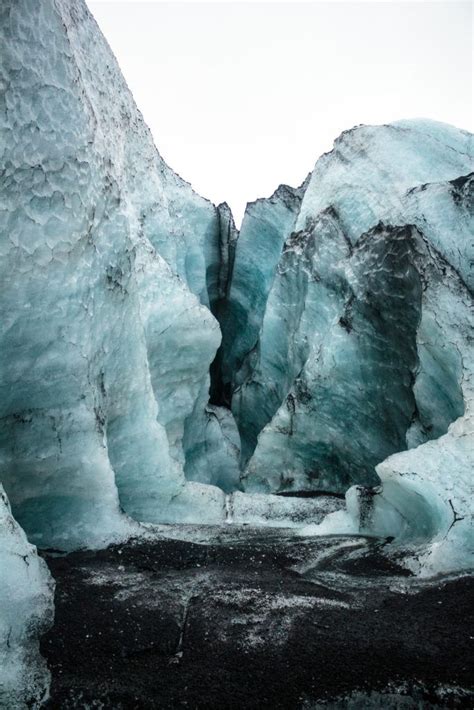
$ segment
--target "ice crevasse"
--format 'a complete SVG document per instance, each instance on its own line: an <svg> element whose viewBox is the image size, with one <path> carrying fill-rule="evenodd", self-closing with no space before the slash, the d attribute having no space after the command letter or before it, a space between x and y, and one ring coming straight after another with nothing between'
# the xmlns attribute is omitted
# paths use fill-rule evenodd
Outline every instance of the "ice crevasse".
<svg viewBox="0 0 474 710"><path fill-rule="evenodd" d="M249 204L239 231L226 204L214 206L171 170L158 153L110 49L82 0L5 0L0 8L0 131L1 171L0 184L0 389L0 697L15 697L13 707L42 702L49 680L37 650L37 637L52 619L52 581L34 546L67 550L102 546L140 531L140 522L221 523L225 521L301 525L306 533L364 533L394 537L410 550L409 563L422 575L471 566L474 375L474 179L473 135L432 121L402 121L386 126L359 126L342 134L299 187L282 186L270 197Z"/></svg>

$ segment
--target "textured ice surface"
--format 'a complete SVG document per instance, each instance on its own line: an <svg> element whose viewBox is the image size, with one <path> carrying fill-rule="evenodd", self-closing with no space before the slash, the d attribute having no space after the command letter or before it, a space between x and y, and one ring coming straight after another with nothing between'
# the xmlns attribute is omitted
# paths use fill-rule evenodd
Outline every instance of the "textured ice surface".
<svg viewBox="0 0 474 710"><path fill-rule="evenodd" d="M413 386L416 408L407 436L409 450L394 454L375 466L382 485L369 489L360 486L351 487L346 493L347 511L330 515L319 525L313 527L314 534L349 533L362 533L393 537L409 550L412 570L425 574L472 568L474 561L473 509L472 494L474 463L474 361L473 357L474 313L472 297L459 275L429 244L416 229L418 267L423 281L421 302L422 316L417 331L418 366Z"/></svg>
<svg viewBox="0 0 474 710"><path fill-rule="evenodd" d="M433 570L446 555L464 565L468 531L468 500L472 399L473 171L472 135L431 121L405 121L378 127L362 126L343 133L299 188L280 187L271 197L249 204L239 235L226 203L214 208L163 162L107 45L82 0L7 0L0 11L2 104L0 245L2 290L0 344L2 353L0 421L0 474L17 520L36 544L65 548L102 545L136 531L133 521L202 523L311 521L327 531L331 526L435 541L429 560ZM336 509L321 523L322 506L309 499L262 498L263 493L347 492L348 514Z"/></svg>
<svg viewBox="0 0 474 710"><path fill-rule="evenodd" d="M457 271L471 291L474 291L474 177L472 173L450 181L422 185L409 190L402 199L402 209L406 220L420 229L434 248L438 250ZM474 149L471 138L471 163Z"/></svg>
<svg viewBox="0 0 474 710"><path fill-rule="evenodd" d="M417 334L421 354L414 388L417 404L417 415L407 436L413 436L412 449L393 455L376 467L383 486L370 495L356 487L348 491L349 510L360 531L396 537L401 543L419 542L420 546L413 550L412 568L425 574L473 567L474 560L473 489L474 454L474 362L473 353L474 331L474 314L473 301L456 272L434 253L423 295L423 315ZM455 417L460 394L464 402L464 416ZM450 417L456 420L448 426Z"/></svg>
<svg viewBox="0 0 474 710"><path fill-rule="evenodd" d="M193 500L185 491L183 439L188 418L203 399L209 380L209 367L220 341L219 326L208 310L208 287L219 262L219 216L215 207L192 191L161 159L108 46L82 1L4 2L1 9L2 147L1 272L2 287L1 476L15 515L35 543L58 547L102 544L108 535L125 533L128 528L120 508L139 520L155 520L171 498ZM213 504L219 492L209 491L209 518L214 519ZM200 507L195 519L206 518L206 507Z"/></svg>
<svg viewBox="0 0 474 710"><path fill-rule="evenodd" d="M332 152L320 158L305 190L295 229L285 242L271 284L260 329L249 350L244 381L235 384L231 404L241 432L243 455L254 452L244 472L246 490L271 491L306 489L345 491L350 483L376 484L375 465L391 454L443 434L450 423L464 412L461 357L431 316L441 292L431 290L431 300L422 294L433 277L433 261L452 294L452 309L460 298L467 304L471 299L468 288L472 270L472 178L466 176L473 168L472 135L437 123L415 121L377 127L360 127L344 133L336 142ZM238 238L234 274L245 246ZM464 340L464 357L469 357L468 340Z"/></svg>
<svg viewBox="0 0 474 710"><path fill-rule="evenodd" d="M204 408L204 417L201 410L193 416L188 427L189 436L193 440L192 444L185 443L187 453L185 471L187 479L199 481L218 486L226 493L230 493L240 487L240 439L236 424L232 414L227 408L209 404Z"/></svg>
<svg viewBox="0 0 474 710"><path fill-rule="evenodd" d="M340 218L344 231L352 243L382 218L396 225L404 222L404 199L407 192L424 184L452 180L472 172L473 154L473 135L449 125L427 120L404 120L381 126L360 126L344 132L336 140L332 151L322 156L317 162L304 197L296 225L296 229L305 229L308 223L323 210L333 206Z"/></svg>
<svg viewBox="0 0 474 710"><path fill-rule="evenodd" d="M377 482L373 466L388 455L404 447L406 430L410 425L414 402L411 386L416 365L416 328L419 316L420 280L411 262L412 242L410 230L378 227L367 235L350 253L332 214L325 214L313 232L296 236L282 256L283 267L275 279L289 284L288 272L296 272L296 284L303 282L306 296L302 301L296 328L287 334L283 329L289 318L276 309L272 314L282 353L288 353L287 345L295 349L297 364L291 361L285 370L285 386L278 386L284 403L260 435L258 446L246 470L247 487L275 490L308 489L312 488L344 492L352 480L369 485ZM290 298L298 298L296 288Z"/></svg>
<svg viewBox="0 0 474 710"><path fill-rule="evenodd" d="M281 481L275 480L271 488L288 487L286 481L306 476L319 487L347 484L347 475L369 484L366 469L400 448L413 410L411 384L417 364L415 345L421 283L409 253L409 238L390 226L413 224L413 209L399 212L394 220L388 220L388 204L400 205L397 190L432 174L450 177L469 168L469 135L426 123L424 132L417 122L413 128L363 127L346 133L336 142L334 151L319 160L304 196L298 223L306 227L292 235L286 244L273 283L258 344L255 371L237 393L234 408L238 421L243 399L252 400L258 390L260 399L279 401L280 409L260 438L258 448L249 468L249 478L266 479L265 460L281 454L281 439L285 439ZM466 221L469 205L460 206L451 195L453 221ZM370 459L351 456L350 461L340 461L339 450L346 456L348 447L366 448ZM447 236L432 218L432 232L437 232L437 245ZM456 416L463 411L458 397L453 404ZM374 228L382 218L387 219L385 230ZM306 460L300 465L300 455L312 459L314 471ZM310 416L298 417L299 409L306 407ZM304 442L309 440L313 450L306 455ZM379 181L377 191L373 185L374 171ZM424 224L424 214L418 213L420 227ZM467 237L458 249L467 249ZM330 473L339 471L340 482ZM383 167L386 181L379 179ZM405 161L400 167L399 152Z"/></svg>
<svg viewBox="0 0 474 710"><path fill-rule="evenodd" d="M470 416L472 406L474 229L473 137L470 133L430 121L404 121L386 126L361 126L341 134L332 152L323 156L298 192L282 188L272 198L250 205L237 243L228 301L220 312L224 338L221 352L222 402L230 403L240 431L244 491L260 493L315 490L345 492L353 482L363 486L348 492L348 514L338 510L316 527L318 532L363 532L392 535L402 540L435 540L435 544L417 555L424 570L469 566L468 546L472 523L468 492L472 481L472 453L474 442Z"/></svg>
<svg viewBox="0 0 474 710"><path fill-rule="evenodd" d="M304 186L296 189L281 185L270 198L257 200L247 206L239 236L235 241L233 267L230 272L226 299L218 314L223 336L222 346L218 355L222 390L221 401L230 404L230 392L234 393L246 379L249 368L253 368L254 355L253 349L258 337L265 311L266 303L284 242L292 231L301 202ZM255 411L256 416L262 416L263 407L261 402ZM247 421L244 413L240 418L242 422ZM247 457L245 448L242 456Z"/></svg>
<svg viewBox="0 0 474 710"><path fill-rule="evenodd" d="M40 656L38 640L39 634L45 632L53 622L53 600L54 584L44 561L39 558L33 545L29 544L24 533L12 517L7 498L0 484L0 707L10 710L19 710L25 708L37 708L48 693L50 675L45 662Z"/></svg>

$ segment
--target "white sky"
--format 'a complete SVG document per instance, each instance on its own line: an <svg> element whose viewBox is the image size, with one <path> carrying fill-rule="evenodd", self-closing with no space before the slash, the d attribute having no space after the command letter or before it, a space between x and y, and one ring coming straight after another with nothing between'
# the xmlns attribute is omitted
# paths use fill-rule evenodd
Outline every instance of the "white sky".
<svg viewBox="0 0 474 710"><path fill-rule="evenodd" d="M137 103L151 129L159 151L172 168L193 184L196 190L216 203L228 201L239 223L247 201L268 195L281 183L300 185L320 154L330 149L339 132L360 123L381 123L407 117L428 117L473 130L473 4L455 0L432 2L428 0L332 2L184 2L91 0L87 2L116 56Z"/></svg>

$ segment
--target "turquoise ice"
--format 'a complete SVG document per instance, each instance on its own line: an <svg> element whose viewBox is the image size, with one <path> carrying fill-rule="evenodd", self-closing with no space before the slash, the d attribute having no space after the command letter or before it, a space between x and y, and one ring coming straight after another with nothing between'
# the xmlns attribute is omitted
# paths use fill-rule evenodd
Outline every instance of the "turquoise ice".
<svg viewBox="0 0 474 710"><path fill-rule="evenodd" d="M5 0L0 11L0 155L0 353L0 694L9 693L13 709L41 701L48 689L48 674L38 652L38 636L52 620L52 582L33 545L63 549L97 548L144 531L143 523L243 523L302 526L316 534L347 532L391 536L408 551L407 562L418 574L464 569L471 566L474 374L474 224L473 135L433 121L402 121L386 126L359 126L342 134L298 189L281 185L272 196L249 204L239 234L227 204L214 206L171 170L159 154L113 56L83 0ZM333 494L345 494L347 507Z"/></svg>

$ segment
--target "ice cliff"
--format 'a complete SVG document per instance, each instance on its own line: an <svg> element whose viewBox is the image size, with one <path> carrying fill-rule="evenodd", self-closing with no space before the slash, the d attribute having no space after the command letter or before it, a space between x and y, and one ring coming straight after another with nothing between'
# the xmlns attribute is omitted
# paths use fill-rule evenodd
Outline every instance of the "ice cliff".
<svg viewBox="0 0 474 710"><path fill-rule="evenodd" d="M474 163L472 134L430 121L402 121L386 126L361 126L341 134L332 151L319 159L311 176L297 192L281 187L271 198L249 206L236 247L234 269L222 325L224 336L220 355L222 388L236 418L242 441L242 482L247 492L347 491L351 522L337 511L318 531L361 531L436 543L416 554L426 570L471 566L469 547L472 542L472 507L470 503L474 457L473 409ZM259 284L257 296L243 286L246 277Z"/></svg>
<svg viewBox="0 0 474 710"><path fill-rule="evenodd" d="M0 479L3 486L0 503L0 693L14 698L11 707L37 703L47 691L47 674L36 652L37 635L51 619L52 582L31 544L68 550L83 546L98 547L138 531L138 522L243 523L312 524L312 532L358 532L393 536L412 547L413 566L428 572L469 566L470 490L474 460L473 396L473 137L464 131L429 121L405 121L378 127L361 126L344 133L298 189L282 185L271 197L249 204L239 233L226 203L216 207L195 193L160 157L108 46L82 0L4 0L0 10L0 167L1 326ZM346 494L347 510L342 512L338 499L299 498L320 493Z"/></svg>
<svg viewBox="0 0 474 710"><path fill-rule="evenodd" d="M195 447L186 423L190 417L206 419L210 366L220 341L219 326L208 308L219 281L220 220L217 208L199 196L162 161L110 50L84 3L67 0L6 0L0 8L0 125L1 135L0 230L1 270L0 477L16 518L32 542L47 547L101 546L134 530L132 520L223 521L225 513L223 491L185 480L183 439ZM10 514L4 497L0 525L0 697L8 697L11 708L35 701L47 690L47 675L36 654L38 633L49 621L52 592L48 574ZM28 660L28 680L22 678Z"/></svg>
<svg viewBox="0 0 474 710"><path fill-rule="evenodd" d="M170 519L188 498L197 510L188 512L188 519L214 521L222 516L223 496L219 490L202 489L199 484L185 484L183 438L191 439L185 425L192 412L204 419L209 387L209 367L220 341L219 326L207 308L219 285L220 224L218 211L172 171L159 156L115 60L84 3L64 1L30 2L22 1L2 4L2 231L2 424L1 431L2 481L17 519L33 541L44 546L67 547L101 544L110 533L127 531L121 509L137 520Z"/></svg>

